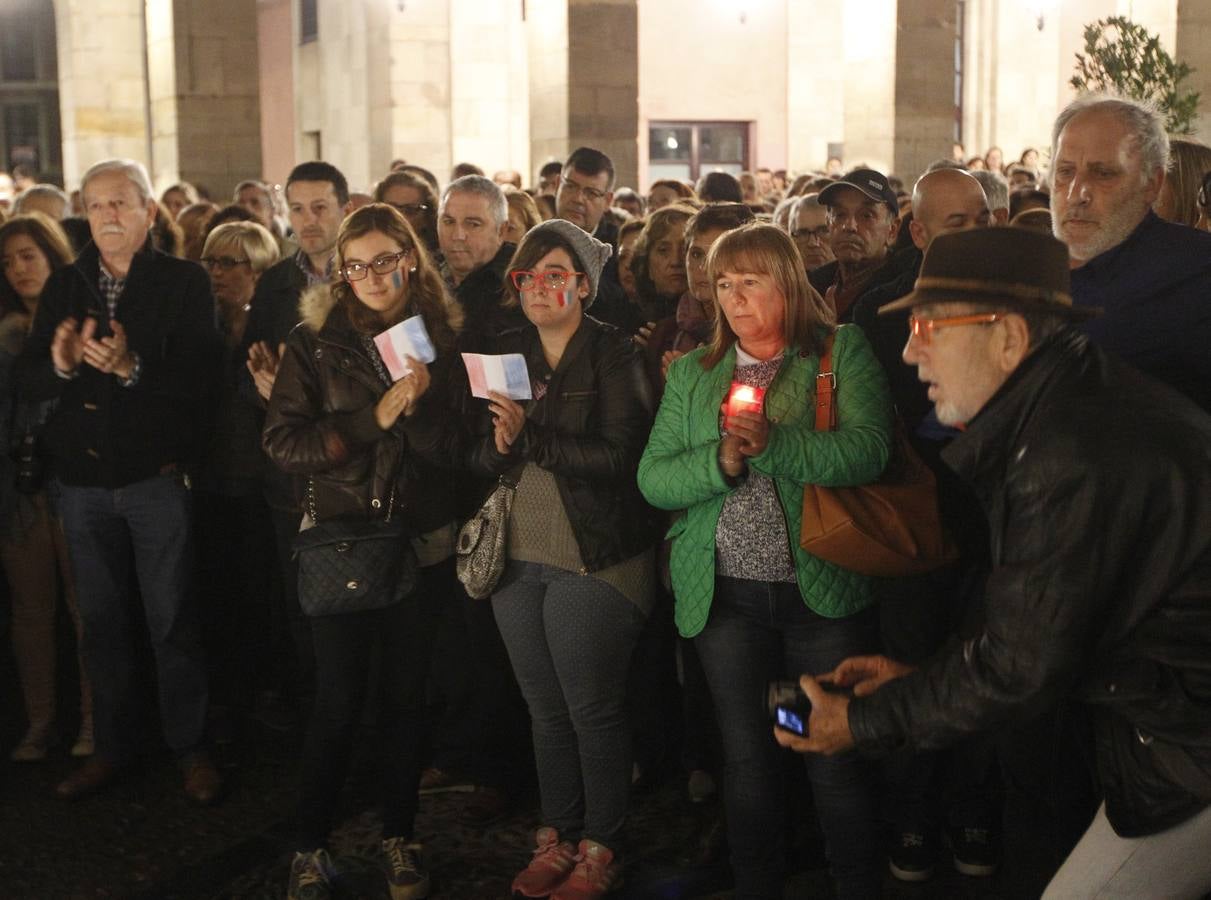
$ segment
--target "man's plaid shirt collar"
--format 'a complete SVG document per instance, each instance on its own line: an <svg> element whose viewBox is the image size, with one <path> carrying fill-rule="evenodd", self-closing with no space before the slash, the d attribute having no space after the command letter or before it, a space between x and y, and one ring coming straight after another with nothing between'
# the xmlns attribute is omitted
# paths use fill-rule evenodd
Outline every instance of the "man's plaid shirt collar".
<svg viewBox="0 0 1211 900"><path fill-rule="evenodd" d="M324 272L320 275L315 274L311 266L309 258L301 248L294 256L294 261L307 280L308 287L330 282L332 276L335 256L331 256L326 264Z"/></svg>

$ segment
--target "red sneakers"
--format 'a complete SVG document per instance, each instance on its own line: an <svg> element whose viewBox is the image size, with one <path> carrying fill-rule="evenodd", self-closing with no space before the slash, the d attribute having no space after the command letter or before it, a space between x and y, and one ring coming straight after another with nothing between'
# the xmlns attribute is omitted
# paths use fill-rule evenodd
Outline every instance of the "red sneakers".
<svg viewBox="0 0 1211 900"><path fill-rule="evenodd" d="M511 889L513 893L532 898L552 896L552 892L567 879L576 864L576 850L570 842L559 842L558 832L553 828L543 827L536 832L536 848L528 866L515 877Z"/></svg>
<svg viewBox="0 0 1211 900"><path fill-rule="evenodd" d="M597 900L620 886L622 882L621 866L613 861L614 853L599 843L589 840L582 840L579 845L575 867L565 881L550 894L550 900Z"/></svg>

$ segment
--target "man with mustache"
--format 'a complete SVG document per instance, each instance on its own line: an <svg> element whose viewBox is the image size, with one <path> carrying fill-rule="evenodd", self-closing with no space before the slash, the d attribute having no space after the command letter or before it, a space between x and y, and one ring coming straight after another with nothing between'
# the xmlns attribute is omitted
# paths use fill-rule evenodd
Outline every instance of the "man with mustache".
<svg viewBox="0 0 1211 900"><path fill-rule="evenodd" d="M838 323L850 323L855 304L868 290L896 279L917 264L920 256L913 247L894 255L891 251L900 227L898 200L894 191L883 174L871 169L855 169L823 189L817 199L828 210L829 243L836 261L811 270L808 280L825 298L835 311Z"/></svg>
<svg viewBox="0 0 1211 900"><path fill-rule="evenodd" d="M1194 399L1204 410L1211 410L1211 278L1211 235L1160 219L1152 210L1168 168L1169 145L1162 116L1145 104L1126 99L1091 97L1075 100L1058 115L1052 131L1051 206L1055 236L1068 243L1074 304L1104 308L1104 315L1087 323L1083 330L1103 347Z"/></svg>
<svg viewBox="0 0 1211 900"><path fill-rule="evenodd" d="M210 804L219 794L221 778L203 748L209 696L198 613L190 589L193 549L189 469L206 444L221 347L215 324L209 281L201 266L154 251L148 234L158 210L145 167L133 160L111 159L94 164L83 176L81 190L92 238L73 265L55 271L48 280L16 372L20 395L30 402L59 401L39 436L56 478L58 505L72 562L83 629L82 652L93 690L95 754L56 787L57 796L71 800L109 784L137 761L147 741L139 726L141 690L130 609L131 575L135 573L155 662L163 738L179 761L187 795L197 803Z"/></svg>

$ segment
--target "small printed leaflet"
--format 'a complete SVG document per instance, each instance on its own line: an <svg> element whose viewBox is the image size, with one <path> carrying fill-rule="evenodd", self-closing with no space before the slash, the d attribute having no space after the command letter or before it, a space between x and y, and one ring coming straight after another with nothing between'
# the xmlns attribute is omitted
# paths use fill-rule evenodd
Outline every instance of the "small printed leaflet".
<svg viewBox="0 0 1211 900"><path fill-rule="evenodd" d="M394 382L398 381L411 372L406 357L410 356L420 362L427 364L435 361L436 353L421 316L416 314L374 337L374 342Z"/></svg>
<svg viewBox="0 0 1211 900"><path fill-rule="evenodd" d="M475 397L487 399L489 391L495 391L515 400L528 399L532 397L530 380L526 363L524 357L520 354L491 355L463 353L462 357L467 370L472 393Z"/></svg>

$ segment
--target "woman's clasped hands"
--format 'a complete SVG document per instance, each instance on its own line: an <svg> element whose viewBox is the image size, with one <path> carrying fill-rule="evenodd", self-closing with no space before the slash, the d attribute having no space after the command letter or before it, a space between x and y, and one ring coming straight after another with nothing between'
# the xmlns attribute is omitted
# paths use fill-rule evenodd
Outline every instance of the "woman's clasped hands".
<svg viewBox="0 0 1211 900"><path fill-rule="evenodd" d="M761 455L769 444L770 422L762 411L743 410L735 413L727 419L727 430L721 439L718 454L719 464L723 472L730 477L738 477L745 473L747 466L747 459ZM726 412L726 401L724 407Z"/></svg>

